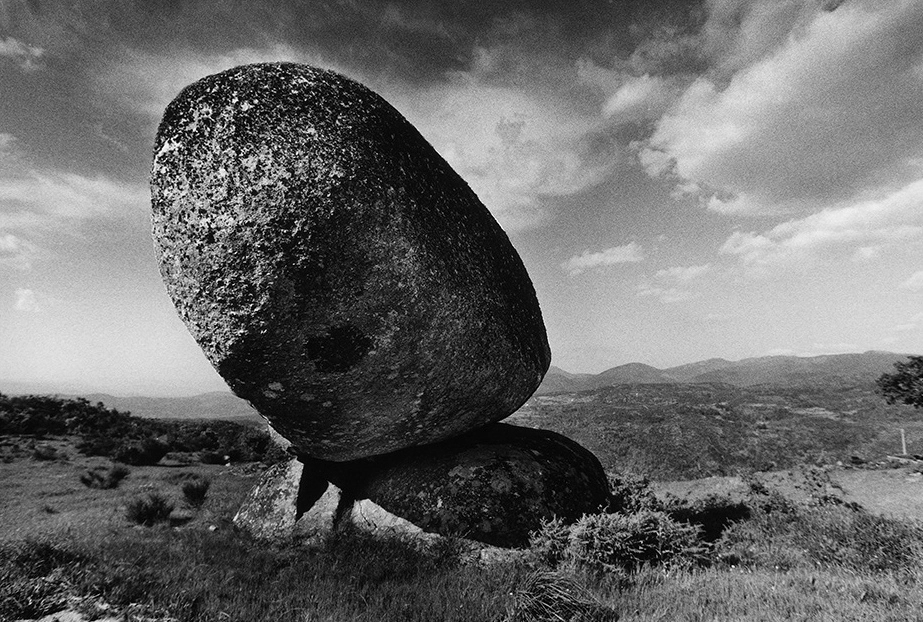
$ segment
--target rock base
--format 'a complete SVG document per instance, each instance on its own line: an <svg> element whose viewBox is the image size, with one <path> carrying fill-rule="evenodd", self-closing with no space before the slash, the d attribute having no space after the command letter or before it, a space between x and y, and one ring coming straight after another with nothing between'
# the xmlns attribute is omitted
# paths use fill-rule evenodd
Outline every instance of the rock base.
<svg viewBox="0 0 923 622"><path fill-rule="evenodd" d="M293 459L270 468L252 490L234 518L234 523L258 539L278 543L293 543L309 546L318 546L337 531L353 529L384 537L405 536L423 540L435 538L435 534L425 534L421 528L398 516L392 514L368 499L356 500L324 477L298 460Z"/></svg>
<svg viewBox="0 0 923 622"><path fill-rule="evenodd" d="M403 451L378 458L338 463L303 458L273 467L251 493L234 522L258 538L316 543L338 530L352 528L381 535L397 535L423 539L441 536L468 539L489 545L508 548L527 547L530 533L540 528L542 521L557 517L569 522L605 508L609 501L608 483L603 468L593 454L572 440L552 432L495 423L449 441Z"/></svg>

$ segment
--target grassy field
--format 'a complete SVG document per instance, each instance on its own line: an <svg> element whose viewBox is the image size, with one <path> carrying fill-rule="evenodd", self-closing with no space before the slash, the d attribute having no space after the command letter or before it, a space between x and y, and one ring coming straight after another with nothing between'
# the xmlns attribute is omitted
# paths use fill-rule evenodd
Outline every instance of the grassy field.
<svg viewBox="0 0 923 622"><path fill-rule="evenodd" d="M257 464L136 466L112 489L90 488L80 480L89 471L111 469L111 462L77 453L68 439L0 438L0 620L33 619L69 607L89 619L224 621L406 621L476 621L581 619L662 620L923 620L923 533L918 523L880 517L848 503L866 497L881 510L888 480L906 487L899 493L910 495L917 480L911 470L826 472L818 469L743 478L657 485L660 498L685 497L692 507L723 507L734 497L748 508L748 516L727 527L715 543L704 542L694 557L650 557L631 572L600 564L614 540L582 541L583 552L551 563L536 551L486 565L472 562L455 540L424 550L404 541L378 542L360 534L340 534L323 549L268 547L235 530L230 519L263 467ZM169 520L151 527L138 526L126 517L129 505L152 492L162 495L174 508ZM192 504L183 493L183 484L193 479L211 481L203 504ZM566 610L582 612L583 618L551 616Z"/></svg>

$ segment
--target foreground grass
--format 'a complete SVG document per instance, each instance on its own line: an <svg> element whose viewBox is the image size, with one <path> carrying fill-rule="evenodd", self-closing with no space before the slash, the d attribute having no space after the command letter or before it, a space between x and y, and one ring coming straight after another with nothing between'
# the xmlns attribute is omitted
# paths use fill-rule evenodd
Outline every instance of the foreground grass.
<svg viewBox="0 0 923 622"><path fill-rule="evenodd" d="M611 600L624 622L637 621L692 622L705 621L777 621L790 620L878 622L903 622L923 619L923 592L919 578L914 580L892 574L863 575L834 568L818 569L802 568L786 571L776 571L769 569L712 569L664 574L651 568L637 575L631 587L612 594Z"/></svg>
<svg viewBox="0 0 923 622"><path fill-rule="evenodd" d="M20 559L4 558L0 600L11 584L10 568L17 565L20 577L32 571L87 597L81 611L94 613L93 602L106 602L132 619L171 617L191 621L245 620L252 621L507 621L516 590L533 575L528 565L508 563L484 568L459 563L451 554L427 554L401 542L377 542L358 536L340 539L323 551L264 549L237 533L166 529L147 529L96 542L36 542L20 545ZM670 570L648 566L628 576L594 575L577 570L564 574L583 586L595 601L615 611L623 621L784 620L852 620L873 622L923 620L923 584L918 573L856 572L830 565L782 570L720 566L702 569ZM62 607L64 599L48 597L49 610L6 610L7 620L26 614L37 616ZM555 618L516 617L531 622Z"/></svg>
<svg viewBox="0 0 923 622"><path fill-rule="evenodd" d="M144 615L201 621L238 620L275 622L287 620L426 621L492 620L506 608L505 598L526 570L512 565L498 565L487 571L453 562L451 555L422 552L401 542L376 542L358 534L334 540L327 549L314 551L263 548L238 533L191 530L152 529L100 540L75 543L33 542L20 545L18 556L7 554L7 579L12 579L10 567L18 565L19 574L43 574L54 566L59 583L69 586L73 594L90 596L124 611L130 609ZM10 601L6 615L48 613L39 606L16 613ZM61 601L48 598L52 609Z"/></svg>
<svg viewBox="0 0 923 622"><path fill-rule="evenodd" d="M874 622L923 619L923 530L919 523L878 517L829 496L824 474L814 474L804 502L796 503L755 483L746 502L749 514L728 527L689 563L659 555L627 572L580 563L590 550L578 547L553 570L540 555L484 565L474 564L452 539L429 551L401 541L376 541L362 534L346 533L331 540L326 548L268 547L235 530L230 520L256 476L249 467L231 468L208 466L134 468L114 489L96 488L81 482L81 475L103 463L74 454L62 443L54 460L23 458L0 464L0 564L0 620L33 619L71 606L87 617L118 615L126 620L235 621L408 621L535 622L554 619L554 611L581 611L582 620L642 620L687 621L718 620L860 620ZM133 525L125 515L130 500L153 491L164 496L192 519L148 527ZM641 484L630 485L625 503L637 513L656 501ZM188 499L183 486L206 479L211 482L202 499ZM576 609L547 599L554 592L575 595ZM600 541L597 555L611 545ZM702 506L722 508L722 500Z"/></svg>

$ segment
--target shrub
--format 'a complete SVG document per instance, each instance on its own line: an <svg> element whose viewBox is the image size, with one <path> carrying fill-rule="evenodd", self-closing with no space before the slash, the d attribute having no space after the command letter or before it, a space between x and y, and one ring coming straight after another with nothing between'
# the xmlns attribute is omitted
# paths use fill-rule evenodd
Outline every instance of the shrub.
<svg viewBox="0 0 923 622"><path fill-rule="evenodd" d="M522 584L511 594L512 598L504 622L534 622L574 620L610 621L615 622L618 618L616 611L602 604L571 577L557 572L535 571L526 577Z"/></svg>
<svg viewBox="0 0 923 622"><path fill-rule="evenodd" d="M121 481L130 473L129 469L122 465L112 465L109 467L99 466L85 472L80 476L80 480L86 487L97 489L112 489L117 488Z"/></svg>
<svg viewBox="0 0 923 622"><path fill-rule="evenodd" d="M828 495L814 496L809 504L795 504L775 491L753 489L750 505L753 514L749 520L733 524L716 544L719 557L749 566L785 569L807 565L869 572L912 572L923 563L923 525L917 522L877 516L869 513L859 506Z"/></svg>
<svg viewBox="0 0 923 622"><path fill-rule="evenodd" d="M710 495L689 503L676 501L667 505L664 510L675 521L696 525L702 529L701 537L707 542L716 542L724 532L731 524L749 518L751 514L750 508L743 501L732 501L729 497L718 495Z"/></svg>
<svg viewBox="0 0 923 622"><path fill-rule="evenodd" d="M543 521L540 530L530 533L530 549L542 563L550 567L555 567L565 559L568 547L570 535L570 527L562 519L555 517L550 520Z"/></svg>
<svg viewBox="0 0 923 622"><path fill-rule="evenodd" d="M57 451L54 447L47 445L42 445L34 447L32 454L32 459L39 461L53 461L59 459L60 457Z"/></svg>
<svg viewBox="0 0 923 622"><path fill-rule="evenodd" d="M199 455L199 459L202 464L219 465L223 465L227 463L230 457L226 454L220 452L202 451Z"/></svg>
<svg viewBox="0 0 923 622"><path fill-rule="evenodd" d="M666 513L650 510L643 510L633 514L596 514L586 515L566 529L557 521L546 522L538 533L533 534L531 544L538 557L554 565L562 562L600 572L622 573L635 570L644 564L665 564L685 566L705 561L706 549L702 543L698 526L673 521Z"/></svg>
<svg viewBox="0 0 923 622"><path fill-rule="evenodd" d="M165 496L153 491L144 497L135 499L129 502L126 511L126 517L132 522L140 525L151 526L159 522L165 522L169 520L169 517L174 507Z"/></svg>
<svg viewBox="0 0 923 622"><path fill-rule="evenodd" d="M208 491L211 483L209 479L197 477L182 482L181 489L186 500L190 505L196 508L200 508L204 503Z"/></svg>
<svg viewBox="0 0 923 622"><path fill-rule="evenodd" d="M620 474L607 474L608 481L610 489L609 512L633 513L644 510L662 510L661 504L654 494L647 478L629 473Z"/></svg>
<svg viewBox="0 0 923 622"><path fill-rule="evenodd" d="M633 570L646 563L669 563L684 565L702 559L704 550L699 539L699 530L697 526L683 524L672 520L667 514L657 511L643 510L634 514L596 514L584 516L571 527L567 556L579 564L605 571Z"/></svg>
<svg viewBox="0 0 923 622"><path fill-rule="evenodd" d="M117 461L136 466L153 465L158 463L169 451L169 447L164 443L152 438L146 438L140 441L128 442L120 446L114 453L113 458Z"/></svg>

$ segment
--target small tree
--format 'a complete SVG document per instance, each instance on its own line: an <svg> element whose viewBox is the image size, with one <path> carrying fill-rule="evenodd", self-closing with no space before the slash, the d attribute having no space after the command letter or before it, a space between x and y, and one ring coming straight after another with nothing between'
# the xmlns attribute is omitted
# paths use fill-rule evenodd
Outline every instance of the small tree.
<svg viewBox="0 0 923 622"><path fill-rule="evenodd" d="M895 372L882 374L876 381L878 393L882 395L889 404L902 403L908 404L918 408L923 408L923 356L910 356L907 361L894 362Z"/></svg>

